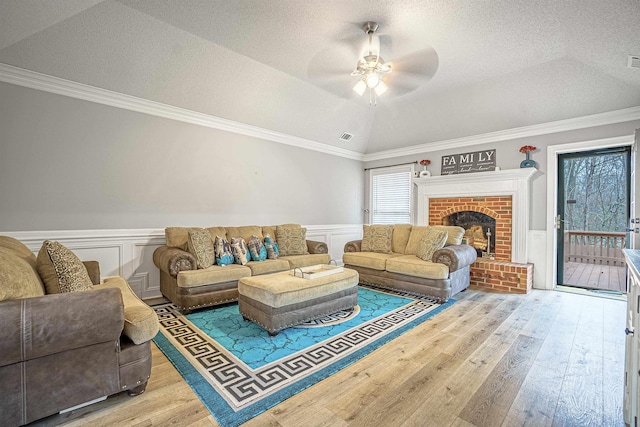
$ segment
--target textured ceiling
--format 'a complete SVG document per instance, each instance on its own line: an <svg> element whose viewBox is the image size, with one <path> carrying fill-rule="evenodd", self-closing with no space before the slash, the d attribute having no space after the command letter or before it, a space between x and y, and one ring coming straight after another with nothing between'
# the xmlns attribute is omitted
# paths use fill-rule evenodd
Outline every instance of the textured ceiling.
<svg viewBox="0 0 640 427"><path fill-rule="evenodd" d="M345 0L306 1L294 0L192 0L188 2L149 0L60 0L53 2L30 0L3 0L0 4L0 62L35 71L280 132L363 153L369 153L593 114L640 105L640 70L626 68L628 54L640 54L640 3L636 0L565 0L532 2L528 0L485 1ZM381 56L395 65L388 91L374 108L350 90L356 79L349 75L366 40L360 26L369 19L380 23ZM430 68L434 76L401 74L413 67ZM337 140L345 130L356 135L348 144Z"/></svg>

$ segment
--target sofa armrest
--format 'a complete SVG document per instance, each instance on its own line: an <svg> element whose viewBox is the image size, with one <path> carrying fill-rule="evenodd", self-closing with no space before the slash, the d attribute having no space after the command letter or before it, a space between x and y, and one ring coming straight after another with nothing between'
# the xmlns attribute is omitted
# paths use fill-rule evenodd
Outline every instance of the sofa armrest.
<svg viewBox="0 0 640 427"><path fill-rule="evenodd" d="M178 248L164 245L159 247L154 251L153 258L154 264L161 270L174 277L176 277L180 271L195 270L197 269L196 259L191 253Z"/></svg>
<svg viewBox="0 0 640 427"><path fill-rule="evenodd" d="M477 253L475 249L469 245L451 245L435 251L432 260L435 263L439 263L447 265L450 272L456 271L472 264L477 258Z"/></svg>
<svg viewBox="0 0 640 427"><path fill-rule="evenodd" d="M362 240L353 240L355 241L350 241L345 244L344 248L344 252L361 252L361 248Z"/></svg>
<svg viewBox="0 0 640 427"><path fill-rule="evenodd" d="M311 254L327 254L328 252L328 247L326 243L317 241L306 240L308 252Z"/></svg>
<svg viewBox="0 0 640 427"><path fill-rule="evenodd" d="M46 295L38 297L10 300L0 302L0 344L0 366L84 347L94 344L113 341L114 345L118 341L124 326L124 316L123 301L120 291L116 289L97 289L86 291Z"/></svg>
<svg viewBox="0 0 640 427"><path fill-rule="evenodd" d="M83 261L83 263L88 273L90 278L93 285L95 285L99 284L101 279L100 274L99 262L97 261Z"/></svg>

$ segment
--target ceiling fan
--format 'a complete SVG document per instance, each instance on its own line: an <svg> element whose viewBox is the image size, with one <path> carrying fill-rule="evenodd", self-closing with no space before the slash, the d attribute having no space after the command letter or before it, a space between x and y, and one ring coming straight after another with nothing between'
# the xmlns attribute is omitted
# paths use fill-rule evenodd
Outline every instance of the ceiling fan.
<svg viewBox="0 0 640 427"><path fill-rule="evenodd" d="M384 94L389 89L384 81L387 75L392 73L392 69L391 64L385 63L384 59L380 56L380 48L379 39L377 39L377 48L376 50L373 41L374 34L378 28L378 23L371 21L367 21L362 27L363 31L368 35L368 48L365 56L359 59L356 68L351 74L351 76L357 76L361 77L352 89L361 97L368 88L369 90L370 104L376 105L377 96Z"/></svg>
<svg viewBox="0 0 640 427"><path fill-rule="evenodd" d="M435 75L439 64L438 56L435 50L416 37L405 37L401 39L387 34L380 34L378 22L368 21L358 27L367 35L366 46L362 47L362 35L354 35L335 40L335 43L314 55L307 68L308 77L316 85L343 98L350 98L355 92L362 97L368 89L370 105L376 105L377 98L383 94L387 97L404 95L421 87ZM392 62L385 61L382 57L381 52L387 55L396 55ZM354 87L354 76L358 78Z"/></svg>

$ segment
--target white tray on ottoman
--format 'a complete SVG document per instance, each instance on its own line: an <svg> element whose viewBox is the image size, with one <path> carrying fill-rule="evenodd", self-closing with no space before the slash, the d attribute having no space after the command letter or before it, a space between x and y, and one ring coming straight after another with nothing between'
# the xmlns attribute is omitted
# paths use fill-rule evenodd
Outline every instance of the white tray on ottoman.
<svg viewBox="0 0 640 427"><path fill-rule="evenodd" d="M308 279L293 276L290 271L241 278L238 282L238 297L239 310L245 320L250 320L260 325L268 331L270 336L276 336L280 330L305 322L323 317L341 310L352 308L357 304L357 292L359 277L355 270L344 268L343 271Z"/></svg>

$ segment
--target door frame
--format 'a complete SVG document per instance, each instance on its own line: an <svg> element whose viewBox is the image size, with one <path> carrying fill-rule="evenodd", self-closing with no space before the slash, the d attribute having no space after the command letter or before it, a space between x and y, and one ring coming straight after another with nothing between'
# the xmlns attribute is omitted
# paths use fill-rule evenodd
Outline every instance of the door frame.
<svg viewBox="0 0 640 427"><path fill-rule="evenodd" d="M631 167L630 174L634 174L635 160L634 135L626 135L624 136L548 146L547 151L547 246L547 260L544 289L555 289L557 285L557 232L556 225L558 174L558 155L566 153L589 151L620 146L632 146L631 155ZM634 211L633 206L630 211ZM630 199L635 200L633 196Z"/></svg>

